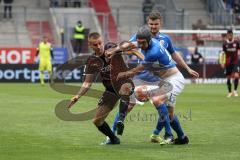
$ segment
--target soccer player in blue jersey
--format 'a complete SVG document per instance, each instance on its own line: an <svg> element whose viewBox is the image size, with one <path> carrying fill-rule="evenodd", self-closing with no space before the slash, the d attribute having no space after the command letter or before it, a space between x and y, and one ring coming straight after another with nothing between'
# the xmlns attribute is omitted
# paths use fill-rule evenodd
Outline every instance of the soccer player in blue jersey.
<svg viewBox="0 0 240 160"><path fill-rule="evenodd" d="M200 75L195 71L190 68L184 61L180 54L176 52L175 51L172 44L170 37L168 35L164 34L159 31L161 27L161 16L159 12L152 12L147 19L148 25L152 34L153 38L157 39L168 51L173 59L178 65L187 70L188 73L192 76L196 78ZM173 102L169 101L167 102L168 108L169 113L171 122L171 126L176 132L179 138L175 139L175 144L185 144L189 142L188 138L184 133L179 122L177 117L174 113L174 110L176 102L176 97L174 89L172 94L173 96ZM159 124L157 124L157 126L152 135L151 134L151 139L157 138L159 134L159 130L157 129Z"/></svg>
<svg viewBox="0 0 240 160"><path fill-rule="evenodd" d="M197 72L188 67L188 66L184 61L179 53L175 52L171 40L167 35L162 33L159 31L161 27L161 17L159 12L152 12L149 16L147 20L153 39L154 38L159 41L160 44L164 46L170 54L172 58L175 62L182 67L187 70L190 75L196 78L199 76ZM175 139L175 144L187 144L189 140L188 139L188 138L184 133L181 127L177 117L174 113L175 100L171 103L167 102L169 114L170 116L172 129L173 128L176 132L179 138ZM160 128L158 123L156 128L151 136L151 141L154 142L158 142L160 138L159 136L160 130L157 128ZM137 39L135 34L130 40L132 41L136 41ZM176 94L175 93L171 94L173 95L172 99L176 98ZM117 117L116 115L114 124L116 124ZM113 124L113 128L114 130L114 126Z"/></svg>
<svg viewBox="0 0 240 160"><path fill-rule="evenodd" d="M136 103L136 99L139 100L137 88L140 87L145 87L144 92L148 92L147 95L146 93L147 97L146 99L145 95L143 99L148 100L149 98L156 108L159 114L159 122L161 129L158 130L161 130L164 126L167 136L170 138L168 143L172 140L172 136L169 116L166 104L165 103L167 99L167 93L172 90L173 86L169 83L165 81L163 81L157 74L157 76L152 73L152 68L153 63L143 60L142 59L141 64L144 64L145 68L136 74L133 78L133 82L136 90L134 90L134 94L130 99L130 104L132 104ZM168 58L167 54L168 54L164 47L161 48L163 48L162 52L165 53L164 59L165 59L164 63L165 63L163 68L175 66L175 64L171 58ZM151 32L147 32L150 33L146 36L149 42L151 39ZM118 119L114 122L118 124L119 120L120 119ZM161 144L165 144L167 142L161 141ZM136 48L136 46L132 45L133 48ZM141 36L141 33L138 34ZM118 76L121 78L121 75ZM122 72L120 73L124 73L126 72ZM116 128L118 128L117 126L116 124ZM157 40L153 40L156 41L157 43ZM127 45L129 44L128 42ZM128 48L130 47L125 47Z"/></svg>

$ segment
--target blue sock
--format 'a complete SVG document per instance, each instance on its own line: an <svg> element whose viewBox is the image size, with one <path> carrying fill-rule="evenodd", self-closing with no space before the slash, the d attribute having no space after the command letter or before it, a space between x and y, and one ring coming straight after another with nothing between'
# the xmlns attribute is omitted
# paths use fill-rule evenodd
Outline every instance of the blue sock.
<svg viewBox="0 0 240 160"><path fill-rule="evenodd" d="M160 116L158 119L158 122L156 127L154 131L153 130L153 134L158 135L159 135L164 126L164 124L165 123L161 122Z"/></svg>
<svg viewBox="0 0 240 160"><path fill-rule="evenodd" d="M169 114L167 108L166 104L163 104L156 108L158 111L159 117L158 122L156 128L153 133L157 135L159 135L159 134L164 126L165 127L166 132L168 136L172 136L172 134L170 124Z"/></svg>
<svg viewBox="0 0 240 160"><path fill-rule="evenodd" d="M116 125L119 119L119 113L118 111L114 119L114 121L112 126L112 130L115 135L116 131Z"/></svg>
<svg viewBox="0 0 240 160"><path fill-rule="evenodd" d="M170 122L171 126L175 132L176 132L179 139L183 139L185 135L184 134L183 130L181 126L177 116L175 115L174 114L173 120Z"/></svg>

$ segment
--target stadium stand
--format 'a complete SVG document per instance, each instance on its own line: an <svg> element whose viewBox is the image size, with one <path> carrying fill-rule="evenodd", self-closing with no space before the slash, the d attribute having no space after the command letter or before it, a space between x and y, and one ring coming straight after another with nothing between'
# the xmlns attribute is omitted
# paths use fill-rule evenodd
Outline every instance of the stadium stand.
<svg viewBox="0 0 240 160"><path fill-rule="evenodd" d="M209 17L206 9L206 5L203 1L195 0L175 0L176 6L176 7L180 9L184 9L184 11L186 15L187 18L185 19L184 28L186 29L190 29L192 24L198 20L198 19L202 19L204 23L209 23Z"/></svg>
<svg viewBox="0 0 240 160"><path fill-rule="evenodd" d="M82 4L81 8L68 7L66 8L63 7L65 0L59 0L60 4L60 7L50 8L50 0L39 0L35 1L27 0L23 0L14 2L13 19L12 21L6 20L0 21L0 28L1 26L0 35L5 38L0 38L0 46L36 46L42 34L52 35L50 41L56 43L54 44L60 46L62 41L61 33L64 31L64 43L67 47L71 44L72 34L72 29L78 20L81 20L88 30L89 32L96 31L100 32L104 36L105 40L118 41L129 39L132 34L136 32L137 28L143 24L142 1L136 0L104 0L100 1L96 0L81 0ZM219 23L212 15L218 12L224 4L222 0L213 1L213 0L204 1L190 0L154 0L155 4L155 9L160 11L162 13L163 21L163 29L191 29L193 24L199 19L201 19L208 29ZM88 52L87 43L85 43L85 51ZM183 37L175 37L173 38L178 40ZM179 45L183 45L185 43L178 43ZM3 30L8 27L7 31ZM222 25L223 28L227 26ZM187 39L192 40L191 37Z"/></svg>
<svg viewBox="0 0 240 160"><path fill-rule="evenodd" d="M96 0L91 0L91 4L94 9L95 9L96 13L100 13L104 15L108 16L108 19L105 23L103 17L103 16L99 14L98 17L99 20L101 24L106 23L107 23L106 27L107 27L109 37L107 38L111 41L117 42L118 40L118 34L117 27L111 12L111 8L110 8L107 0L100 0L102 1Z"/></svg>
<svg viewBox="0 0 240 160"><path fill-rule="evenodd" d="M142 1L139 2L139 0L130 0L132 1L126 0L108 0L109 4L111 8L112 13L119 31L120 37L122 39L128 39L131 34L135 33L135 32L139 26L143 24L142 4Z"/></svg>
<svg viewBox="0 0 240 160"><path fill-rule="evenodd" d="M31 40L28 29L26 25L27 20L28 21L41 21L43 20L48 21L48 8L46 8L46 4L48 3L41 3L47 1L34 1L24 0L22 1L14 1L13 6L12 13L13 11L13 18L11 19L1 19L0 24L1 28L0 30L0 34L5 36L1 36L0 41L0 46L7 47L28 47L32 46ZM2 4L0 7L3 8ZM36 7L39 6L38 8ZM6 40L7 37L7 42Z"/></svg>
<svg viewBox="0 0 240 160"><path fill-rule="evenodd" d="M39 43L39 41L43 35L42 34L43 32L45 36L49 37L49 43L50 41L53 45L54 44L54 40L52 36L53 34L48 21L27 21L26 24L27 28L32 44L32 46L37 46Z"/></svg>

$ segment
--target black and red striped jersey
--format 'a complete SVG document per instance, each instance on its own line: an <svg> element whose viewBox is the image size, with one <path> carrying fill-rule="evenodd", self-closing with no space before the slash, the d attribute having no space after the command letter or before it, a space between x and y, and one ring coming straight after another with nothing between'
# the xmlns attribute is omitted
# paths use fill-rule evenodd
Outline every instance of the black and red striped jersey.
<svg viewBox="0 0 240 160"><path fill-rule="evenodd" d="M226 65L235 64L239 63L238 62L238 50L240 49L239 42L235 40L231 41L227 40L223 43L223 51L225 52L226 56Z"/></svg>

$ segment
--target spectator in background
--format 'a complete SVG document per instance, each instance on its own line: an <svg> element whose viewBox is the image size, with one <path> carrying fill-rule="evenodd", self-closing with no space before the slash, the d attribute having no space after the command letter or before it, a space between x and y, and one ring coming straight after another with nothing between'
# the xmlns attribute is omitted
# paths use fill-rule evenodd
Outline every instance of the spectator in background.
<svg viewBox="0 0 240 160"><path fill-rule="evenodd" d="M8 15L10 16L8 16L11 20L12 16L12 6L13 0L3 0L4 4L4 18L7 18L7 12L8 10Z"/></svg>
<svg viewBox="0 0 240 160"><path fill-rule="evenodd" d="M234 0L234 7L233 10L234 8L234 13L240 13L240 0Z"/></svg>
<svg viewBox="0 0 240 160"><path fill-rule="evenodd" d="M196 30L200 29L198 30L204 30L208 27L205 26L207 25L203 23L202 19L198 19L196 23L192 25L192 29Z"/></svg>
<svg viewBox="0 0 240 160"><path fill-rule="evenodd" d="M198 47L195 47L194 53L191 55L191 60L192 64L199 64L203 63L203 55L202 57L201 53L198 52Z"/></svg>
<svg viewBox="0 0 240 160"><path fill-rule="evenodd" d="M235 0L234 2L234 6L233 11L236 16L235 18L236 18L238 25L240 22L240 0Z"/></svg>
<svg viewBox="0 0 240 160"><path fill-rule="evenodd" d="M84 35L85 28L82 24L82 22L80 21L78 21L74 28L74 33L73 37L75 42L75 48L74 46L75 53L79 54L81 52L83 41L85 38L85 33Z"/></svg>
<svg viewBox="0 0 240 160"><path fill-rule="evenodd" d="M70 0L64 0L64 7L69 7Z"/></svg>
<svg viewBox="0 0 240 160"><path fill-rule="evenodd" d="M60 3L59 0L50 0L50 7L59 7Z"/></svg>
<svg viewBox="0 0 240 160"><path fill-rule="evenodd" d="M64 0L63 4L64 2L64 7L69 7L80 8L82 4L81 1L82 0Z"/></svg>
<svg viewBox="0 0 240 160"><path fill-rule="evenodd" d="M224 1L226 8L227 11L230 12L233 10L234 2L234 0L224 0Z"/></svg>
<svg viewBox="0 0 240 160"><path fill-rule="evenodd" d="M74 0L73 2L73 6L76 8L80 8L81 6L81 1L79 0Z"/></svg>
<svg viewBox="0 0 240 160"><path fill-rule="evenodd" d="M144 0L143 4L142 4L143 18L143 23L146 24L146 22L147 18L152 11L154 6L154 3L150 0Z"/></svg>
<svg viewBox="0 0 240 160"><path fill-rule="evenodd" d="M192 29L195 30L203 30L207 29L206 24L203 23L202 19L198 19L197 22L192 25ZM193 36L193 40L196 42L196 46L203 45L204 45L204 41L200 38L202 37L200 37L196 34L191 35Z"/></svg>

